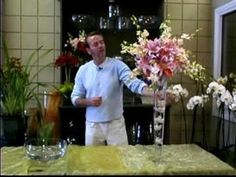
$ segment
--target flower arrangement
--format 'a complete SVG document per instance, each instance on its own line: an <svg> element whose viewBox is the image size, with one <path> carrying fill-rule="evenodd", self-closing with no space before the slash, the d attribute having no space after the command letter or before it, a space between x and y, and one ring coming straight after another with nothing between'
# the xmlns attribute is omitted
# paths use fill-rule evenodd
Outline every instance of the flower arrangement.
<svg viewBox="0 0 236 177"><path fill-rule="evenodd" d="M134 25L136 25L137 31L136 33L137 37L137 42L131 43L131 44L126 41L122 41L121 48L122 48L121 53L123 54L127 53L135 57L136 67L133 71L134 75L143 75L146 79L151 80L153 84L164 79L172 77L175 73L183 71L183 70L189 63L188 57L189 57L188 51L183 47L183 39L189 39L193 36L187 34L183 34L179 39L171 34L170 20L166 20L160 25L160 29L162 32L159 38L149 39L149 32L145 29L141 30L136 17L132 15L131 21L132 20Z"/></svg>
<svg viewBox="0 0 236 177"><path fill-rule="evenodd" d="M66 43L65 45L66 51L70 51L75 57L76 55L79 61L80 66L81 65L85 63L90 59L90 55L87 53L85 41L85 35L86 35L84 30L83 30L79 32L79 36L74 38L70 33L68 33L69 39Z"/></svg>
<svg viewBox="0 0 236 177"><path fill-rule="evenodd" d="M133 69L133 75L136 76L140 75L151 84L150 85L154 92L154 143L160 146L163 144L164 130L165 108L166 106L166 97L167 79L172 78L176 73L181 72L189 65L189 53L183 46L184 40L188 40L192 38L194 34L189 35L187 34L182 34L179 38L171 34L172 30L170 26L170 20L165 20L160 26L161 34L159 38L149 39L149 32L145 29L141 30L136 17L132 15L131 19L134 25L136 25L137 31L136 33L137 37L137 41L131 44L124 40L121 44L121 54L126 54L127 53L134 57L136 68ZM180 93L180 90L184 92L179 86L175 86L173 92L176 94L184 94L182 95L176 95L179 96L183 96L187 93Z"/></svg>
<svg viewBox="0 0 236 177"><path fill-rule="evenodd" d="M63 85L60 86L59 91L62 93L66 93L73 89L73 83L71 81L71 69L74 67L78 66L79 62L78 58L72 54L73 53L66 51L68 52L65 52L56 59L55 64L54 62L55 67L64 67L65 75L65 80L63 84Z"/></svg>
<svg viewBox="0 0 236 177"><path fill-rule="evenodd" d="M160 26L161 34L159 38L149 39L149 32L145 29L141 30L137 22L136 17L132 16L132 20L137 29L136 36L137 34L137 41L133 43L129 43L126 41L121 42L121 53L130 55L134 58L136 66L133 71L133 75L136 76L140 75L144 77L145 80L149 81L150 85L154 91L163 83L162 81L172 77L177 73L180 72L194 81L196 92L191 94L185 105L184 98L188 98L188 91L179 84L169 87L166 91L174 96L176 102L181 101L182 105L183 116L185 123L185 142L188 143L187 131L186 114L185 107L189 110L193 110L192 128L191 143L194 143L196 121L199 116L197 115L198 109L201 110L202 126L202 147L207 148L205 124L205 116L206 112L204 107L211 99L210 95L212 92L212 98L215 99L218 106L220 121L224 115L225 117L225 110L227 110L235 115L236 107L236 93L235 89L236 85L236 80L234 74L232 73L226 77L222 77L218 79L214 79L206 70L203 66L195 61L191 62L188 58L190 57L190 51L187 51L183 46L184 40L188 40L194 37L195 33L190 34L182 34L179 38L171 35L170 20L165 20ZM163 130L160 123L163 122L163 110L156 110L156 102L155 105L154 110L160 113L154 113L154 131L161 132L158 130ZM158 132L155 143L162 144L162 139ZM218 127L216 131L220 132L220 127ZM163 101L157 100L161 105ZM195 31L198 32L199 28Z"/></svg>
<svg viewBox="0 0 236 177"><path fill-rule="evenodd" d="M78 67L88 61L89 57L88 53L86 52L85 41L84 43L85 37L85 33L86 32L82 31L79 33L79 37L73 38L73 36L69 33L68 32L69 39L66 41L65 46L65 50L61 55L57 57L54 63L54 66L63 68L65 73L65 80L63 84L61 85L60 86L59 90L65 97L67 92L68 93L72 91L74 83L72 82L71 81L72 69Z"/></svg>

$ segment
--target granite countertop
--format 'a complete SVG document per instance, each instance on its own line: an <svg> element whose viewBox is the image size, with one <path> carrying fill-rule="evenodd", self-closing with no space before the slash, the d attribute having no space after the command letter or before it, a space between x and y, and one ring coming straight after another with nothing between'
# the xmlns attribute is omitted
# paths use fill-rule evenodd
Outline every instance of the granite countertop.
<svg viewBox="0 0 236 177"><path fill-rule="evenodd" d="M67 150L66 155L60 159L44 163L31 160L25 155L24 147L1 147L1 175L35 175L39 174L50 175L126 175L192 175L236 175L236 170L226 163L217 158L217 157L194 144L182 144L180 145L164 145L162 149L157 149L157 147L153 145L104 146L88 146L70 145Z"/></svg>

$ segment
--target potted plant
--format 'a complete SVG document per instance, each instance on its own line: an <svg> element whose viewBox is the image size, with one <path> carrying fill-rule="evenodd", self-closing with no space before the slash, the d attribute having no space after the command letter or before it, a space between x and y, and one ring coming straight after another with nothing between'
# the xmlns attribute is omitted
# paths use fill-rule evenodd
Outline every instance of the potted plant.
<svg viewBox="0 0 236 177"><path fill-rule="evenodd" d="M39 95L35 92L38 86L47 86L44 84L39 82L35 82L34 80L38 73L31 75L32 67L29 67L38 61L33 61L34 57L37 53L42 47L40 47L33 52L26 61L26 65L22 65L21 58L12 57L9 55L7 46L4 40L3 42L4 62L0 69L0 89L1 87L0 95L1 97L0 102L1 106L0 109L1 133L1 146L6 145L21 145L24 140L24 135L27 125L27 119L25 113L26 107L28 102L33 99L36 100L38 107L41 107L40 102L38 97ZM48 54L52 50L48 50L39 57L43 57ZM39 72L43 70L43 69L49 65L46 65L40 69Z"/></svg>

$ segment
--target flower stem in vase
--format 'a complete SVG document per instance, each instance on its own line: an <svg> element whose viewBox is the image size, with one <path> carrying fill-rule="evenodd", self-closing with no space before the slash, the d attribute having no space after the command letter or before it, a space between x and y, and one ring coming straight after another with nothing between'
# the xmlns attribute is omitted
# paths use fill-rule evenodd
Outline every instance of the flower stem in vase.
<svg viewBox="0 0 236 177"><path fill-rule="evenodd" d="M154 143L158 151L158 155L161 155L162 148L164 136L164 129L165 117L166 99L167 80L165 79L164 79L159 82L155 83L154 96L154 113L153 117L154 133Z"/></svg>
<svg viewBox="0 0 236 177"><path fill-rule="evenodd" d="M65 67L65 83L69 83L70 81L71 69L69 67Z"/></svg>

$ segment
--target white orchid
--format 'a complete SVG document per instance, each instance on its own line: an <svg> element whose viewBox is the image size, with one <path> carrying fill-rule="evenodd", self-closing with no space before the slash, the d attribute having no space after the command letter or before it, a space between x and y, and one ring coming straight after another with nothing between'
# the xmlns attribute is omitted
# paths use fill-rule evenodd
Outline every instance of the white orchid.
<svg viewBox="0 0 236 177"><path fill-rule="evenodd" d="M174 96L175 103L176 102L178 102L179 101L181 97L183 97L187 98L189 94L187 89L182 87L181 84L175 84L177 85L172 85L168 87L167 92L168 93Z"/></svg>
<svg viewBox="0 0 236 177"><path fill-rule="evenodd" d="M163 116L159 116L155 118L154 117L154 122L163 124L164 122L164 118L161 117Z"/></svg>
<svg viewBox="0 0 236 177"><path fill-rule="evenodd" d="M161 145L163 144L163 140L161 138L157 137L155 139L155 143Z"/></svg>
<svg viewBox="0 0 236 177"><path fill-rule="evenodd" d="M232 104L233 100L233 98L229 91L227 90L222 94L221 94L220 98L221 102L225 102L223 103L228 106L228 105Z"/></svg>
<svg viewBox="0 0 236 177"><path fill-rule="evenodd" d="M209 99L207 98L209 98L208 95L202 95L200 96L194 96L190 98L186 106L187 106L187 109L192 110L193 110L195 106L199 106L203 107L206 102L208 102Z"/></svg>
<svg viewBox="0 0 236 177"><path fill-rule="evenodd" d="M160 131L162 129L162 125L154 125L154 130L156 131Z"/></svg>
<svg viewBox="0 0 236 177"><path fill-rule="evenodd" d="M235 111L236 111L236 92L233 92L233 101L229 106L230 110Z"/></svg>

